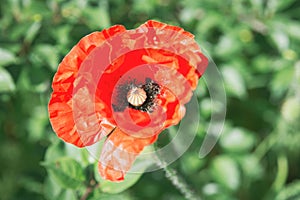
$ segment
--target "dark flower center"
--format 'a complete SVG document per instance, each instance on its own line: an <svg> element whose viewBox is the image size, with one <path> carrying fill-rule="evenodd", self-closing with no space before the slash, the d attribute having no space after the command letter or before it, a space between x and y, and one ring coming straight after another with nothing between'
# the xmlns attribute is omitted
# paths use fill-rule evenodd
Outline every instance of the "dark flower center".
<svg viewBox="0 0 300 200"><path fill-rule="evenodd" d="M152 112L155 105L155 100L160 91L160 86L151 79L150 78L146 78L146 80L144 84L136 84L136 80L130 81L127 82L127 83L119 85L117 89L117 94L114 100L115 100L116 104L112 104L113 110L116 112L120 112L124 111L126 107L132 108L138 110L145 112Z"/></svg>

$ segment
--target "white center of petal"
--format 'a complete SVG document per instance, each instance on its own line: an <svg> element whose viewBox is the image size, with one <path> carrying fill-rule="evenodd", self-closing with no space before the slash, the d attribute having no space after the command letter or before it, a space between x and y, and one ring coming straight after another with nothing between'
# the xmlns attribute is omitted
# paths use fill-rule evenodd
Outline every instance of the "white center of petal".
<svg viewBox="0 0 300 200"><path fill-rule="evenodd" d="M147 95L145 91L142 88L134 87L128 91L127 96L127 100L131 105L136 106L140 106L146 101Z"/></svg>

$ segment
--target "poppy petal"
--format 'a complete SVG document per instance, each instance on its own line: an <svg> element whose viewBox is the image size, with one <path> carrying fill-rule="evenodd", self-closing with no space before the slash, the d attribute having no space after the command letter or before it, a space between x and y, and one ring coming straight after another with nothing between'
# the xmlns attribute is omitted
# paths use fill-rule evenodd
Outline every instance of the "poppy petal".
<svg viewBox="0 0 300 200"><path fill-rule="evenodd" d="M149 38L153 38L153 42L148 38L147 42L151 45L155 44L156 49L160 49L168 50L174 53L175 56L179 56L183 58L190 63L189 65L197 69L197 74L198 72L199 78L203 74L208 64L208 60L203 54L201 50L198 45L194 39L194 35L190 33L179 27L170 25L152 20L150 20L143 24L138 28L141 31L147 32ZM184 66L182 67L179 62L179 67L180 67L179 71L184 74L185 69L189 69Z"/></svg>
<svg viewBox="0 0 300 200"><path fill-rule="evenodd" d="M141 138L133 137L125 133L118 128L116 128L107 139L104 144L102 150L98 164L98 170L101 176L105 179L112 181L120 181L124 180L125 175L129 170L136 158L144 148L146 146L151 144L157 140L157 135L152 136L147 138Z"/></svg>
<svg viewBox="0 0 300 200"><path fill-rule="evenodd" d="M114 127L111 123L102 118L97 115L89 116L80 120L74 121L73 104L73 96L74 82L77 76L78 71L82 63L86 58L96 47L101 45L109 38L125 31L124 26L117 25L105 30L101 32L95 32L88 35L81 39L78 44L74 46L70 52L65 57L59 66L57 72L54 77L52 85L53 91L48 107L50 119L53 129L60 138L79 147L90 145L96 142L107 133L109 133ZM87 134L78 134L78 126L82 126L82 128L88 123L97 124L97 132L96 129Z"/></svg>

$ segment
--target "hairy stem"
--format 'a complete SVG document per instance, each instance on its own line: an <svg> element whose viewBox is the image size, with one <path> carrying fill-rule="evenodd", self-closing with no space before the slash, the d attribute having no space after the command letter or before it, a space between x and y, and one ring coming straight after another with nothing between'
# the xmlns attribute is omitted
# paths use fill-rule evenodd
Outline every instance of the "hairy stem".
<svg viewBox="0 0 300 200"><path fill-rule="evenodd" d="M85 192L81 198L79 199L82 200L86 200L92 192L94 188L89 186L90 187L87 187Z"/></svg>
<svg viewBox="0 0 300 200"><path fill-rule="evenodd" d="M94 190L95 189L99 187L99 184L96 184L95 180L92 179L86 189L84 193L81 197L80 200L87 200L89 196Z"/></svg>
<svg viewBox="0 0 300 200"><path fill-rule="evenodd" d="M178 174L176 170L172 169L169 167L167 167L167 163L160 159L161 158L156 157L156 164L160 167L165 171L165 175L168 180L178 189L181 194L183 194L186 199L191 200L201 200L201 198L195 194L195 193L190 187L184 179L183 177Z"/></svg>

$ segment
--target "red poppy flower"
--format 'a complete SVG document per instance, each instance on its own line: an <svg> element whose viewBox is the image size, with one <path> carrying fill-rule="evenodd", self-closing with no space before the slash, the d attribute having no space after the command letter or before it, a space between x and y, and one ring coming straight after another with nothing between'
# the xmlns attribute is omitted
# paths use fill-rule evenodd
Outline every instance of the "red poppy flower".
<svg viewBox="0 0 300 200"><path fill-rule="evenodd" d="M54 130L58 136L66 142L71 143L79 147L89 146L97 142L106 136L107 138L103 146L98 165L99 173L103 178L113 181L123 180L125 174L130 168L136 158L145 146L149 145L156 141L159 134L168 127L179 123L185 113L185 105L190 99L199 79L205 71L208 61L193 38L192 34L178 27L151 20L133 30L127 30L121 25L114 26L101 32L95 32L82 38L72 49L60 64L54 77L52 85L53 91L49 104L50 121Z"/></svg>

